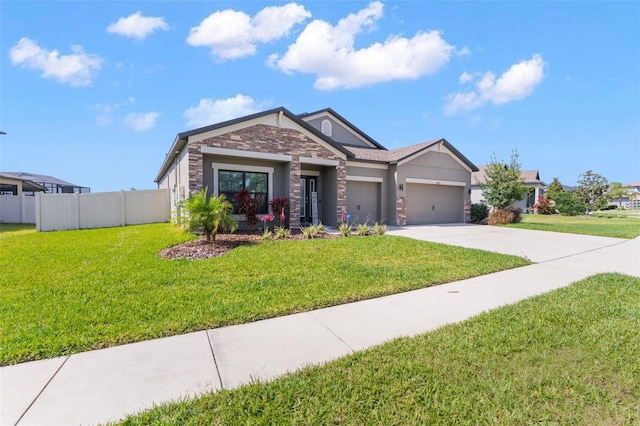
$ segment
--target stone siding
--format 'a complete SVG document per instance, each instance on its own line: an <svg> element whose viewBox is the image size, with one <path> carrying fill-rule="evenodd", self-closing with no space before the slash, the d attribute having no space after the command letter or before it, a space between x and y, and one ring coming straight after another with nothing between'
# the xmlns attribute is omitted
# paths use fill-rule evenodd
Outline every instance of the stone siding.
<svg viewBox="0 0 640 426"><path fill-rule="evenodd" d="M294 228L299 227L300 203L300 176L301 168L300 157L306 157L340 161L337 168L338 184L338 197L336 218L338 218L342 208L346 208L346 161L336 154L297 130L260 124L210 138L189 145L189 186L192 191L201 189L203 185L203 155L201 151L201 147L209 147L284 155L289 155L293 158L289 164L289 201L290 205L289 218L289 227Z"/></svg>

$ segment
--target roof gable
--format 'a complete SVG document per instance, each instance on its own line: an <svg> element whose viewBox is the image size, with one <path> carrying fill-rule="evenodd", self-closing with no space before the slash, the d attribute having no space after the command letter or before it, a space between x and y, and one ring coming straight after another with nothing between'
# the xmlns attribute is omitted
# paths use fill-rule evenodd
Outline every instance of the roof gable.
<svg viewBox="0 0 640 426"><path fill-rule="evenodd" d="M328 118L333 122L339 125L343 131L341 136L339 132L334 131L331 138L335 142L348 147L354 146L361 147L368 147L383 150L387 149L375 140L332 109L326 108L321 110L310 113L305 113L298 115L302 120L309 123L319 130L321 122L323 118Z"/></svg>
<svg viewBox="0 0 640 426"><path fill-rule="evenodd" d="M529 170L525 171L521 171L520 174L522 179L525 184L539 184L544 185L546 184L539 179L539 170ZM481 185L486 183L486 172L489 166L488 165L480 166L478 171L472 174L471 185Z"/></svg>
<svg viewBox="0 0 640 426"><path fill-rule="evenodd" d="M280 125L285 121L281 118L286 117L291 128L296 128L314 140L337 152L346 157L352 156L352 153L341 145L322 133L317 129L305 122L298 116L283 107L279 107L265 111L210 125L178 133L156 177L155 182L159 182L179 154L189 142L190 140L199 136L203 138L207 137L206 133L210 134L230 128L241 126L252 121L259 121L270 116L277 116L278 125Z"/></svg>
<svg viewBox="0 0 640 426"><path fill-rule="evenodd" d="M441 144L456 158L473 172L478 170L478 168L445 139L438 139L388 151L384 150L350 147L347 148L353 153L355 160L383 162L394 164L394 163L401 164L423 154L433 148Z"/></svg>

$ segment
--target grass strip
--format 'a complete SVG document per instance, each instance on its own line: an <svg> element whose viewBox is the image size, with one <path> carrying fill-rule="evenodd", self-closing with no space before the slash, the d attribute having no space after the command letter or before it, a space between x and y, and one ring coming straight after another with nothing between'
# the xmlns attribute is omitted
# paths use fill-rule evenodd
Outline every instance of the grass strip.
<svg viewBox="0 0 640 426"><path fill-rule="evenodd" d="M527 215L522 215L522 222L515 224L504 225L515 228L568 233L580 234L609 237L632 239L640 236L640 219L637 217L609 217L579 216L571 217L555 215L538 215L531 214Z"/></svg>
<svg viewBox="0 0 640 426"><path fill-rule="evenodd" d="M273 317L454 281L529 264L522 258L389 236L375 236L303 241L268 241L238 248L221 257L203 260L168 260L155 256L160 250L193 237L168 223L127 227L41 233L22 230L0 233L0 363L4 365L74 353L94 349Z"/></svg>
<svg viewBox="0 0 640 426"><path fill-rule="evenodd" d="M640 279L618 274L600 274L562 289L488 312L463 322L412 338L404 338L345 357L322 366L310 367L266 384L258 383L193 399L167 404L128 418L122 423L129 425L175 424L186 425L267 425L278 424L315 425L319 424L450 425L498 424L503 425L546 424L607 425L640 424Z"/></svg>

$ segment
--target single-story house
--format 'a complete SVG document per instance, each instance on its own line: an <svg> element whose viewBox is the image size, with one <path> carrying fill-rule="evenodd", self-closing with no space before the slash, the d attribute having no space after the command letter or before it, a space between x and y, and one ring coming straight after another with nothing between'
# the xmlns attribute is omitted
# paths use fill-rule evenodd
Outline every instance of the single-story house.
<svg viewBox="0 0 640 426"><path fill-rule="evenodd" d="M270 213L269 201L277 197L288 197L287 225L293 228L318 221L335 227L347 214L351 222L379 222L394 225L468 222L470 218L471 173L479 169L444 138L393 150L387 149L330 108L298 115L281 107L181 133L176 137L155 179L159 188L170 188L175 207L191 194L206 187L211 195L225 194L228 199L243 188L249 190L253 197L263 200L259 214Z"/></svg>
<svg viewBox="0 0 640 426"><path fill-rule="evenodd" d="M521 176L525 185L528 189L523 199L520 200L514 203L514 207L518 208L522 211L525 212L537 202L539 196L544 195L546 184L540 180L539 174L538 170L529 170L527 171L521 171ZM478 171L472 173L471 194L471 199L472 203L486 202L481 185L486 183L486 171L488 166L480 166Z"/></svg>
<svg viewBox="0 0 640 426"><path fill-rule="evenodd" d="M52 176L23 172L1 172L3 178L11 178L27 182L35 183L37 187L31 188L23 187L23 191L32 195L36 192L44 190L47 193L90 193L90 188L74 184Z"/></svg>
<svg viewBox="0 0 640 426"><path fill-rule="evenodd" d="M0 172L0 195L9 195L20 196L26 193L44 192L45 188L41 185L26 178L17 176L13 173Z"/></svg>

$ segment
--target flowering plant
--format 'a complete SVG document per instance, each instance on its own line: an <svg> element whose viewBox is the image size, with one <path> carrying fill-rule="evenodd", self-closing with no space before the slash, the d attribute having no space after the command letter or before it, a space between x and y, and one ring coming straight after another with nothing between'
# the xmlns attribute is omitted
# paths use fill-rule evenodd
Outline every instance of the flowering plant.
<svg viewBox="0 0 640 426"><path fill-rule="evenodd" d="M252 226L258 224L258 213L259 207L262 201L260 199L252 198L250 193L247 189L243 189L237 193L233 196L234 200L238 203L240 213L245 215L246 219Z"/></svg>
<svg viewBox="0 0 640 426"><path fill-rule="evenodd" d="M288 206L288 197L277 197L272 200L271 203L272 210L274 213L279 215L280 223L281 228L286 217L285 211Z"/></svg>

